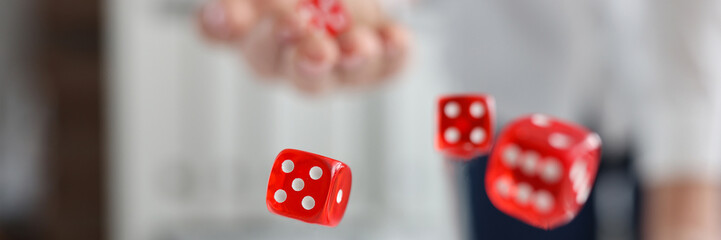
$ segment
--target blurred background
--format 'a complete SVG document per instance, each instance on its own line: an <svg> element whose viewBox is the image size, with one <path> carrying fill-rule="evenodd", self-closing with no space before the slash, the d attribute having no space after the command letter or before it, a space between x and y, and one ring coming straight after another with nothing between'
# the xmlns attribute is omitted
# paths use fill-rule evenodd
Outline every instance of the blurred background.
<svg viewBox="0 0 721 240"><path fill-rule="evenodd" d="M415 33L414 54L407 72L383 87L367 92L352 92L311 99L286 85L269 84L254 80L236 52L208 43L199 33L194 19L200 0L0 0L0 240L70 239L77 240L106 239L131 240L202 239L444 239L459 237L460 218L456 215L456 182L442 158L433 149L435 97L441 94L469 89L443 79L456 77L443 51L464 51L450 46L442 36L448 27L443 3L427 1L410 13L401 11L396 14ZM336 228L327 228L279 217L267 212L264 199L269 171L276 153L285 148L297 148L342 160L353 168L354 182L352 197L343 222ZM638 192L636 177L629 169L627 146L606 155L590 204L597 239L637 239ZM624 127L590 121L589 127L602 133L623 131ZM618 11L620 17L633 17L632 10ZM611 144L624 145L625 139L614 139ZM619 0L609 6L625 6Z"/></svg>
<svg viewBox="0 0 721 240"><path fill-rule="evenodd" d="M433 97L442 90L430 80L441 76L432 67L413 73L414 81L402 81L375 92L332 96L324 101L306 97L287 86L272 86L253 80L235 53L207 43L198 32L194 17L201 1L181 0L122 1L79 0L55 1L32 0L2 0L0 11L0 185L0 239L134 239L188 239L331 238L412 238L437 239L454 234L440 158L433 150ZM270 167L276 154L284 148L297 148L340 159L353 167L354 179L352 198L342 226L332 229L303 223L272 215L266 209L264 196ZM403 112L402 119L387 122L394 112ZM430 47L418 55L435 54Z"/></svg>

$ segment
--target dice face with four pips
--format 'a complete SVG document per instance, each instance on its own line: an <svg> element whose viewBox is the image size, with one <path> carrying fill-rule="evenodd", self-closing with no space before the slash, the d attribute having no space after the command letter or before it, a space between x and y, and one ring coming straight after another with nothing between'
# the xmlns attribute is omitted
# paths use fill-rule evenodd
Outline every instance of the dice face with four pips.
<svg viewBox="0 0 721 240"><path fill-rule="evenodd" d="M452 159L469 160L476 156L488 153L492 147L495 122L495 104L494 100L491 96L480 94L466 94L462 95L450 95L441 97L438 102L438 108L437 112L438 120L438 127L436 137L436 149L446 156Z"/></svg>
<svg viewBox="0 0 721 240"><path fill-rule="evenodd" d="M272 168L267 189L266 202L269 211L284 216L311 223L335 227L342 219L350 196L352 177L350 169L346 164L330 158L315 154L293 149L285 149L278 154Z"/></svg>
<svg viewBox="0 0 721 240"><path fill-rule="evenodd" d="M598 171L601 141L598 135L580 126L541 114L535 114L519 118L509 124L499 136L488 163L485 183L488 196L495 207L505 213L531 225L545 229L551 229L569 222L576 216L588 198Z"/></svg>
<svg viewBox="0 0 721 240"><path fill-rule="evenodd" d="M330 35L335 36L347 29L350 24L350 18L343 5L340 0L300 0L299 7L301 12L308 15L307 18L311 26L327 31Z"/></svg>

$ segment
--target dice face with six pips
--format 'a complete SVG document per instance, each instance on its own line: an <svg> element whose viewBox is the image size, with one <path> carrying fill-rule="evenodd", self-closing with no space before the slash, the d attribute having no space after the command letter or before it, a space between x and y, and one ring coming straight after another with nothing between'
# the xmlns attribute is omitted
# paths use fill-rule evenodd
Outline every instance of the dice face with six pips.
<svg viewBox="0 0 721 240"><path fill-rule="evenodd" d="M446 156L454 159L467 160L479 155L489 153L492 143L494 130L495 112L495 105L494 100L491 96L480 94L468 94L466 95L451 95L441 97L438 102L438 128L436 136L436 148Z"/></svg>
<svg viewBox="0 0 721 240"><path fill-rule="evenodd" d="M548 229L563 225L575 217L588 198L598 170L601 141L598 135L580 126L540 114L535 114L517 119L508 125L499 136L488 163L486 178L486 191L494 206L505 213L531 225L541 228Z"/></svg>
<svg viewBox="0 0 721 240"><path fill-rule="evenodd" d="M350 169L346 164L336 160L315 154L293 149L285 149L278 154L272 168L267 190L266 203L269 211L284 216L311 223L329 226L336 226L343 217L350 194L352 177Z"/></svg>

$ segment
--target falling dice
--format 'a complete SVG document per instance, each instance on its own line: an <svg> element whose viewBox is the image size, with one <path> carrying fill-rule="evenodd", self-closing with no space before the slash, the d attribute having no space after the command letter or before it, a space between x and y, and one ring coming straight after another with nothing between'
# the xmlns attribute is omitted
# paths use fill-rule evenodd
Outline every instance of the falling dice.
<svg viewBox="0 0 721 240"><path fill-rule="evenodd" d="M438 130L436 140L436 148L447 156L455 159L468 160L478 155L488 153L492 145L492 140L494 129L495 108L494 99L490 96L478 94L476 95L461 95L445 96L440 98L438 104Z"/></svg>
<svg viewBox="0 0 721 240"><path fill-rule="evenodd" d="M307 14L311 25L321 29L325 29L330 34L334 36L346 29L349 24L349 17L340 0L302 0L299 5L302 12Z"/></svg>
<svg viewBox="0 0 721 240"><path fill-rule="evenodd" d="M332 226L336 226L343 217L350 195L352 175L349 167L342 162L326 157L294 149L285 149L278 154L274 163L269 180L266 201L269 211L284 216L311 223Z"/></svg>
<svg viewBox="0 0 721 240"><path fill-rule="evenodd" d="M494 206L507 214L536 227L550 229L565 224L575 217L588 198L598 169L601 141L598 135L580 126L539 114L518 118L507 126L499 137L488 164L486 179L486 191Z"/></svg>

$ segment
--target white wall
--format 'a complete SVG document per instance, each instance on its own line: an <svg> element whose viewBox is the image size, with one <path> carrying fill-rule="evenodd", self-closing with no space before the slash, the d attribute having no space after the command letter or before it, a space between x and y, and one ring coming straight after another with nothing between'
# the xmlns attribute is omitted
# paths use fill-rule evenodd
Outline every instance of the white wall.
<svg viewBox="0 0 721 240"><path fill-rule="evenodd" d="M439 83L446 77L430 59L438 58L438 45L435 36L418 36L412 71L382 89L369 92L340 93L318 98L308 98L284 85L264 84L250 75L234 50L207 44L197 34L191 12L197 3L177 0L115 0L108 3L109 75L110 160L111 231L114 240L183 239L313 239L441 239L453 234L450 200L442 161L432 148L434 98L447 88ZM335 158L349 164L354 174L353 190L345 219L336 229L307 224L274 215L267 211L264 200L269 170L276 154L284 148L298 148ZM418 28L435 28L433 15L424 15L423 19L409 19L411 26Z"/></svg>

